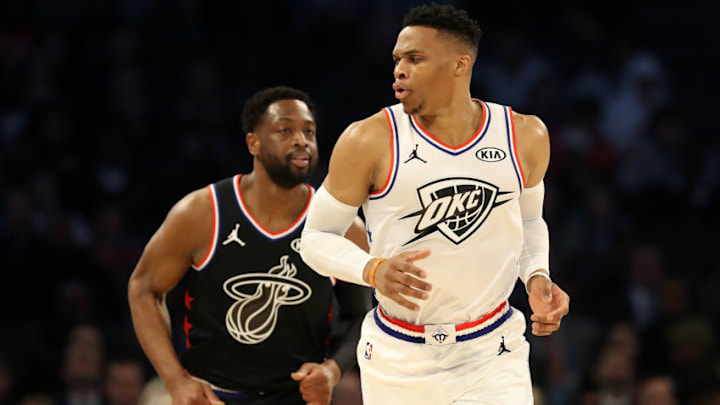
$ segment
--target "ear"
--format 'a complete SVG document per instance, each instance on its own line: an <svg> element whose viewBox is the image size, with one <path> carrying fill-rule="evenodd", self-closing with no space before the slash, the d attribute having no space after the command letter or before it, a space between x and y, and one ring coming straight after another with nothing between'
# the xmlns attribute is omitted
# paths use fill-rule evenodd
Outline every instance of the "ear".
<svg viewBox="0 0 720 405"><path fill-rule="evenodd" d="M260 138L257 134L251 132L246 135L246 143L250 154L255 157L260 154L261 145Z"/></svg>
<svg viewBox="0 0 720 405"><path fill-rule="evenodd" d="M472 69L472 59L470 55L466 54L462 54L457 58L456 62L455 71L456 75L461 76L470 73Z"/></svg>

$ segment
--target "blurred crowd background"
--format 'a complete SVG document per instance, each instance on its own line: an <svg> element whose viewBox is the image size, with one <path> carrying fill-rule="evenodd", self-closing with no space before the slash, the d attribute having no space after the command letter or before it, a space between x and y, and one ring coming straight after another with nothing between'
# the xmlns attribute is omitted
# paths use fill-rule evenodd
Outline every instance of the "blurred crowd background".
<svg viewBox="0 0 720 405"><path fill-rule="evenodd" d="M0 299L0 404L136 404L154 373L143 355L132 330L126 296L127 280L144 246L173 203L192 190L252 167L238 119L244 102L255 91L281 83L306 90L316 103L322 159L313 183L319 186L334 142L347 125L394 103L391 52L405 12L418 1L296 1L208 2L189 0L4 0L0 2L0 250L3 260ZM473 79L473 96L540 116L549 128L552 146L545 210L552 241L551 263L553 278L572 296L571 311L558 333L548 338L529 337L532 345L531 364L538 404L622 405L720 404L720 267L717 256L720 197L720 145L715 118L718 49L712 42L720 5L697 2L628 2L621 8L598 2L591 5L458 1L485 30ZM183 339L177 295L170 295L178 349ZM357 400L355 379L344 385L348 404ZM516 289L513 305L527 309L524 290Z"/></svg>

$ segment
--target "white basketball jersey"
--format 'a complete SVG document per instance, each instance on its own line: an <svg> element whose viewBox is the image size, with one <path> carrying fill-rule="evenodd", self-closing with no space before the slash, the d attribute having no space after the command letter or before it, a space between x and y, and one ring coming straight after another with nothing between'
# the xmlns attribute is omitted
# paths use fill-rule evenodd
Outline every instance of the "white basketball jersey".
<svg viewBox="0 0 720 405"><path fill-rule="evenodd" d="M421 311L410 311L376 291L376 297L390 316L417 325L467 322L478 318L509 298L518 277L518 263L523 243L522 221L518 199L524 185L524 176L517 157L511 108L475 99L484 109L484 119L479 129L470 140L457 147L451 147L438 140L420 125L416 117L406 114L401 103L384 109L392 134L392 166L384 188L371 194L363 206L373 256L390 257L406 251L431 250L431 256L414 263L426 271L433 288L427 301L411 299L421 306Z"/></svg>

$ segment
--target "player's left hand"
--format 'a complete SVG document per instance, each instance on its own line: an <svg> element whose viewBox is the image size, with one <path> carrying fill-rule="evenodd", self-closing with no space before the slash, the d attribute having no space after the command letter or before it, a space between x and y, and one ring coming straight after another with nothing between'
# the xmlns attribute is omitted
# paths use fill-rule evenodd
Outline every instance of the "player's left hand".
<svg viewBox="0 0 720 405"><path fill-rule="evenodd" d="M532 333L537 336L547 336L558 330L560 326L562 318L569 313L570 296L558 286L546 278L541 276L534 276L528 281L529 295L529 303L533 313L530 318L532 322Z"/></svg>
<svg viewBox="0 0 720 405"><path fill-rule="evenodd" d="M341 375L340 369L334 359L328 359L321 364L308 362L303 364L297 371L291 374L292 379L300 382L300 390L303 400L309 405L329 405L331 400L333 388L339 382Z"/></svg>

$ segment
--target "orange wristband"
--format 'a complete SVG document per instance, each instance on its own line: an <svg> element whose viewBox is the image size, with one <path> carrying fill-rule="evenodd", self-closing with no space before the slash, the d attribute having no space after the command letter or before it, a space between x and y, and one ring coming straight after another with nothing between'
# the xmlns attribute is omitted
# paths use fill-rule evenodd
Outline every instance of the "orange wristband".
<svg viewBox="0 0 720 405"><path fill-rule="evenodd" d="M369 278L369 284L374 288L376 288L374 280L375 274L376 271L380 264L381 263L387 259L385 258L378 258L372 266L369 275L368 280Z"/></svg>

